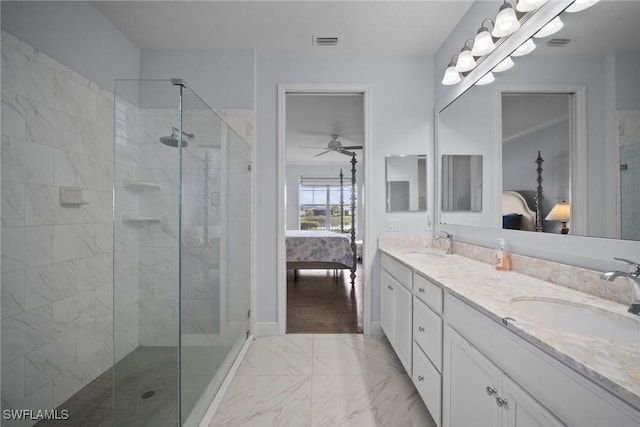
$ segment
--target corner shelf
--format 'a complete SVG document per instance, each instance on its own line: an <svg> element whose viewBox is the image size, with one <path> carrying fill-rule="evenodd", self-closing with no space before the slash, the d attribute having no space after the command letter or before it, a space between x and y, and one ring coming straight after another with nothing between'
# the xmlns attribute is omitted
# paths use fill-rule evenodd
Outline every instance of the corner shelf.
<svg viewBox="0 0 640 427"><path fill-rule="evenodd" d="M162 217L158 216L147 216L128 214L124 214L122 218L123 218L123 223L143 223L160 222Z"/></svg>
<svg viewBox="0 0 640 427"><path fill-rule="evenodd" d="M129 180L125 179L123 183L124 187L133 191L137 191L141 192L146 191L153 191L161 189L160 183L152 181L137 181Z"/></svg>

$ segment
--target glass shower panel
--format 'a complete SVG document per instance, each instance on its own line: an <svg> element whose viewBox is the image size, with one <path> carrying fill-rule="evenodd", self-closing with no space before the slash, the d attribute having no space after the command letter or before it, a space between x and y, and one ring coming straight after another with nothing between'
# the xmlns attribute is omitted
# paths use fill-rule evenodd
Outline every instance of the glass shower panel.
<svg viewBox="0 0 640 427"><path fill-rule="evenodd" d="M189 88L183 88L182 136L190 144L182 150L182 191L180 328L181 338L181 402L182 424L195 425L199 423L247 338L249 299L249 277L246 265L249 254L249 196L246 143ZM237 170L242 162L243 176L237 176ZM245 262L239 270L237 260ZM243 223L236 223L247 215Z"/></svg>
<svg viewBox="0 0 640 427"><path fill-rule="evenodd" d="M179 393L179 297L178 182L179 176L178 149L170 143L176 139L174 129L180 127L179 88L166 80L149 81L129 80L117 80L115 92L115 154L114 177L115 186L114 255L114 353L113 384L114 426L175 426L180 422Z"/></svg>

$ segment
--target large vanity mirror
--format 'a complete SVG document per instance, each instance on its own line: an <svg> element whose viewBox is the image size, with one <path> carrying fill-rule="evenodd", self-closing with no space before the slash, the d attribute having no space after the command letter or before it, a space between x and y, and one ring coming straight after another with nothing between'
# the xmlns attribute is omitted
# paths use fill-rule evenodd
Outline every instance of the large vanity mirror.
<svg viewBox="0 0 640 427"><path fill-rule="evenodd" d="M427 155L386 155L386 208L387 212L419 211L427 211Z"/></svg>
<svg viewBox="0 0 640 427"><path fill-rule="evenodd" d="M563 12L559 16L565 26L558 32L548 37L533 38L537 49L525 56L513 57L514 68L495 74L495 82L484 86L474 85L442 110L438 116L438 153L469 153L483 156L482 211L450 214L441 203L440 223L467 225L640 241L640 77L640 1L602 1L578 13ZM447 183L443 181L440 187L443 198Z"/></svg>

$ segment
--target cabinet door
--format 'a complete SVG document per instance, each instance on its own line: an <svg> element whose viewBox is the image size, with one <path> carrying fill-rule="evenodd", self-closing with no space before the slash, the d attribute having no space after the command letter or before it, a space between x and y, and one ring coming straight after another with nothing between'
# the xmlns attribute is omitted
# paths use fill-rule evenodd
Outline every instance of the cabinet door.
<svg viewBox="0 0 640 427"><path fill-rule="evenodd" d="M395 286L395 345L398 356L410 377L412 373L412 350L413 346L412 331L412 296L411 292L402 286Z"/></svg>
<svg viewBox="0 0 640 427"><path fill-rule="evenodd" d="M386 271L382 270L381 275L381 326L391 344L393 345L395 341L394 331L395 331L394 313L395 309L395 300L394 296L395 292L395 284L393 279Z"/></svg>
<svg viewBox="0 0 640 427"><path fill-rule="evenodd" d="M444 336L443 409L443 425L455 427L479 427L484 426L491 427L500 426L500 408L496 403L496 398L500 388L501 378L501 372L484 356L473 347L462 336L446 325Z"/></svg>
<svg viewBox="0 0 640 427"><path fill-rule="evenodd" d="M504 375L502 383L502 390L500 394L504 401L502 408L503 410L503 426L514 427L559 427L565 425L558 420L544 407L520 387L508 376Z"/></svg>

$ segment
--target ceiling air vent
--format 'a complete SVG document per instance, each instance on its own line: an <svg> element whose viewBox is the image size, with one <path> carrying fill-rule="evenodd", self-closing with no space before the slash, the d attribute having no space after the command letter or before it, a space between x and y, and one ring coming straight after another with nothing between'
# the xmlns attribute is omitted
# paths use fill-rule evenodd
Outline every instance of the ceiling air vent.
<svg viewBox="0 0 640 427"><path fill-rule="evenodd" d="M571 39L563 38L553 38L546 42L546 46L551 47L563 47L567 45L567 44L571 42Z"/></svg>
<svg viewBox="0 0 640 427"><path fill-rule="evenodd" d="M336 46L338 43L338 37L319 37L313 36L313 45L318 46Z"/></svg>

